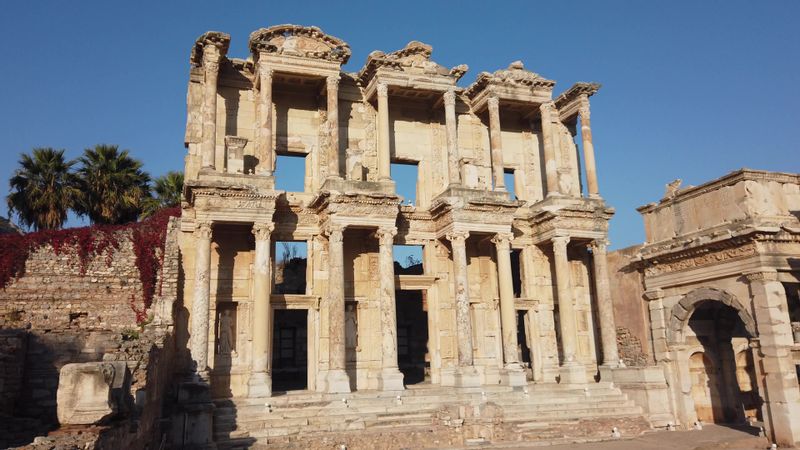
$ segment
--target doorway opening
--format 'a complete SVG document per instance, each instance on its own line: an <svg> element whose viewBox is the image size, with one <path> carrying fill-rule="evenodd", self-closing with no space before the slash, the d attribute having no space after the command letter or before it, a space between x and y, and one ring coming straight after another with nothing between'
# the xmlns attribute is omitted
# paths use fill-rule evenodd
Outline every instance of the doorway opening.
<svg viewBox="0 0 800 450"><path fill-rule="evenodd" d="M308 341L307 335L308 330L307 323L308 311L304 309L274 310L274 320L272 350L272 383L274 392L282 392L307 389L308 369L307 345Z"/></svg>
<svg viewBox="0 0 800 450"><path fill-rule="evenodd" d="M760 420L761 401L757 389L756 379L749 342L750 336L736 309L717 301L706 301L698 305L688 321L687 344L695 348L689 359L689 370L692 383L691 393L698 419L703 422L712 423L743 423L747 420Z"/></svg>
<svg viewBox="0 0 800 450"><path fill-rule="evenodd" d="M397 337L398 349L398 366L404 377L405 385L410 385L422 383L429 379L430 375L428 348L428 321L427 306L423 291L417 290L401 290L396 292Z"/></svg>
<svg viewBox="0 0 800 450"><path fill-rule="evenodd" d="M528 379L532 379L532 373L531 369L532 365L531 350L528 344L529 340L528 341L529 330L526 324L527 320L526 319L528 312L524 310L517 310L517 334L518 348L520 353L519 360L526 369Z"/></svg>

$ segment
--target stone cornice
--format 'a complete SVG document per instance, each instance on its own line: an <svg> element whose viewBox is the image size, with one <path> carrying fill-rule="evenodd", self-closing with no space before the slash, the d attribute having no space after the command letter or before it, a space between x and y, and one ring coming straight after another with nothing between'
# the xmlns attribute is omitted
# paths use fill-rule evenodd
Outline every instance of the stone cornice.
<svg viewBox="0 0 800 450"><path fill-rule="evenodd" d="M208 45L215 45L219 50L220 56L224 57L228 50L230 43L230 35L226 33L214 31L208 31L199 37L192 48L190 56L190 64L195 67L203 66L203 60L204 48Z"/></svg>
<svg viewBox="0 0 800 450"><path fill-rule="evenodd" d="M493 73L485 72L480 73L477 78L465 91L466 96L472 99L476 98L480 92L490 87L491 84L508 85L531 88L543 88L551 90L555 85L555 81L549 80L534 72L524 69L522 61L515 61L509 65L507 69L502 69L498 70Z"/></svg>
<svg viewBox="0 0 800 450"><path fill-rule="evenodd" d="M447 79L449 84L453 85L468 71L468 66L462 64L449 69L431 60L432 46L416 41L411 41L402 49L388 53L380 51L374 51L370 53L364 65L357 75L357 80L362 87L368 86L380 68L400 73L406 73L410 76L430 76Z"/></svg>
<svg viewBox="0 0 800 450"><path fill-rule="evenodd" d="M257 30L251 33L248 43L255 60L260 53L276 53L312 59L321 59L336 62L340 64L346 64L352 54L349 45L342 40L323 32L320 28L288 24L283 24Z"/></svg>
<svg viewBox="0 0 800 450"><path fill-rule="evenodd" d="M577 82L572 86L557 97L554 102L556 107L560 110L565 108L574 101L579 100L581 96L585 96L589 97L595 94L601 87L600 83L588 82Z"/></svg>

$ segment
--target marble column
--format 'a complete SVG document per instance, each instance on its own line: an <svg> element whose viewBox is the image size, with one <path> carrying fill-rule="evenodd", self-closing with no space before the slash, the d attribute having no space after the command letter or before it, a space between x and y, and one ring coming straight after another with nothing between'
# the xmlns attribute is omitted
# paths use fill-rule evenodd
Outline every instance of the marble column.
<svg viewBox="0 0 800 450"><path fill-rule="evenodd" d="M603 358L602 365L608 367L617 367L621 365L618 351L613 302L611 296L607 264L607 242L604 240L595 240L591 246L593 258L593 263L595 287L597 299L597 309L600 328L602 351Z"/></svg>
<svg viewBox="0 0 800 450"><path fill-rule="evenodd" d="M253 273L253 289L254 293L253 306L252 362L248 396L253 397L267 397L271 395L271 378L268 370L271 351L268 346L270 333L272 329L270 322L271 313L270 306L271 285L270 270L271 235L274 225L270 223L255 223L251 232L255 237L255 249Z"/></svg>
<svg viewBox="0 0 800 450"><path fill-rule="evenodd" d="M501 322L504 365L505 372L503 376L508 385L517 386L526 384L526 378L519 361L519 352L517 338L517 317L513 287L513 280L511 264L511 254L510 243L513 238L513 234L498 233L492 240L496 247Z"/></svg>
<svg viewBox="0 0 800 450"><path fill-rule="evenodd" d="M208 44L203 49L203 60L204 82L203 105L202 111L203 117L203 127L201 151L202 157L202 168L215 169L216 147L216 121L217 99L217 89L219 69L221 54L219 49L216 45Z"/></svg>
<svg viewBox="0 0 800 450"><path fill-rule="evenodd" d="M191 326L190 349L196 372L199 378L204 380L208 379L209 312L210 292L210 260L212 229L212 222L198 222L194 231L195 247L195 266L194 285L191 316Z"/></svg>
<svg viewBox="0 0 800 450"><path fill-rule="evenodd" d="M582 95L580 100L579 113L581 124L582 143L584 156L584 163L586 172L587 186L588 193L590 197L599 197L599 191L596 170L595 159L590 122L590 114L589 101L587 95Z"/></svg>
<svg viewBox="0 0 800 450"><path fill-rule="evenodd" d="M376 233L379 243L379 262L380 294L379 298L382 359L380 379L380 389L386 391L396 391L404 389L403 376L398 367L397 352L397 329L393 249L394 236L398 233L395 227L380 227Z"/></svg>
<svg viewBox="0 0 800 450"><path fill-rule="evenodd" d="M489 97L488 102L491 155L492 170L494 186L494 190L499 191L505 191L504 170L501 130L499 107L499 99L496 97Z"/></svg>
<svg viewBox="0 0 800 450"><path fill-rule="evenodd" d="M477 372L474 366L473 353L473 337L470 300L469 293L468 272L466 248L466 243L469 233L465 231L454 231L445 236L451 243L454 268L455 307L458 362L453 382L457 386L475 386L481 384Z"/></svg>
<svg viewBox="0 0 800 450"><path fill-rule="evenodd" d="M556 236L552 238L555 263L555 273L556 279L561 345L563 353L563 361L560 373L562 383L586 383L586 375L583 365L578 363L576 359L577 343L577 328L576 315L571 282L571 269L567 254L567 245L571 239L567 236Z"/></svg>
<svg viewBox="0 0 800 450"><path fill-rule="evenodd" d="M774 268L746 274L754 307L756 327L758 331L759 347L758 351L760 371L763 377L763 392L759 392L764 402L762 408L765 425L770 439L780 446L790 447L800 442L800 390L795 365L792 356L792 350L794 343L788 311L788 304L785 290Z"/></svg>
<svg viewBox="0 0 800 450"><path fill-rule="evenodd" d="M273 70L263 63L259 63L259 74L260 86L257 99L257 124L255 132L255 155L258 161L256 169L256 173L260 175L272 176L275 166L275 154L273 146L272 131L272 111L273 107L272 98Z"/></svg>
<svg viewBox="0 0 800 450"><path fill-rule="evenodd" d="M447 161L449 185L460 185L461 183L458 146L457 141L457 118L455 109L456 95L454 89L450 89L443 94L445 110L445 124L446 132L447 154L448 161Z"/></svg>
<svg viewBox="0 0 800 450"><path fill-rule="evenodd" d="M339 130L338 107L338 96L339 76L330 76L326 78L327 94L327 112L328 128L330 135L330 147L328 150L328 178L341 178L340 171L339 148Z"/></svg>
<svg viewBox="0 0 800 450"><path fill-rule="evenodd" d="M553 114L556 114L553 102L548 102L540 105L543 141L543 150L545 162L545 169L547 196L555 195L559 195L558 178L558 166L556 156L556 131L553 126L552 121Z"/></svg>
<svg viewBox="0 0 800 450"><path fill-rule="evenodd" d="M381 181L387 181L391 180L390 138L390 128L388 98L388 86L384 83L377 83L378 110L378 179Z"/></svg>
<svg viewBox="0 0 800 450"><path fill-rule="evenodd" d="M346 372L345 326L344 267L344 255L343 234L345 227L339 224L329 224L327 231L329 242L329 269L328 292L329 336L329 368L327 376L327 387L329 393L341 393L350 392L349 378Z"/></svg>

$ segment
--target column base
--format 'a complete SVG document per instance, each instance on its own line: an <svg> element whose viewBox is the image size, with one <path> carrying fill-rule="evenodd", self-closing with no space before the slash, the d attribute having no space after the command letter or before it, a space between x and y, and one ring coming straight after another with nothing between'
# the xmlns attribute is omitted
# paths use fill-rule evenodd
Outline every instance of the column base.
<svg viewBox="0 0 800 450"><path fill-rule="evenodd" d="M248 398L260 398L271 397L272 393L271 380L271 376L265 372L255 372L257 373L252 373L248 382Z"/></svg>
<svg viewBox="0 0 800 450"><path fill-rule="evenodd" d="M463 387L477 387L481 386L481 381L480 376L474 366L465 366L461 367L442 369L441 382L442 386Z"/></svg>
<svg viewBox="0 0 800 450"><path fill-rule="evenodd" d="M332 369L328 371L326 379L327 381L327 393L349 393L351 392L349 376L347 374L343 369Z"/></svg>
<svg viewBox="0 0 800 450"><path fill-rule="evenodd" d="M385 391L401 391L405 389L404 384L404 375L396 367L391 369L383 369L379 375L378 383L379 385L379 389Z"/></svg>
<svg viewBox="0 0 800 450"><path fill-rule="evenodd" d="M584 365L576 362L572 362L561 366L559 373L560 373L560 384L587 384L588 381Z"/></svg>
<svg viewBox="0 0 800 450"><path fill-rule="evenodd" d="M505 367L501 376L502 384L509 386L523 386L527 385L527 376L525 371L520 365L516 364L510 364Z"/></svg>

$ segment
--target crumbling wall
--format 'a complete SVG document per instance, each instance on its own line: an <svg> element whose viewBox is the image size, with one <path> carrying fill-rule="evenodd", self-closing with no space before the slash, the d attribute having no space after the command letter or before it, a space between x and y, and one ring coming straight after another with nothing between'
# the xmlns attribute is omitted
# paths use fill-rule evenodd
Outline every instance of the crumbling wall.
<svg viewBox="0 0 800 450"><path fill-rule="evenodd" d="M649 317L646 303L643 297L643 287L640 272L633 267L632 263L641 246L633 246L627 248L614 251L608 253L608 263L609 281L614 310L615 321L617 328L617 339L620 358L629 366L640 366L647 365L652 359L650 348Z"/></svg>

